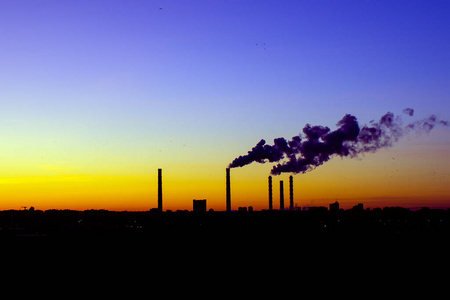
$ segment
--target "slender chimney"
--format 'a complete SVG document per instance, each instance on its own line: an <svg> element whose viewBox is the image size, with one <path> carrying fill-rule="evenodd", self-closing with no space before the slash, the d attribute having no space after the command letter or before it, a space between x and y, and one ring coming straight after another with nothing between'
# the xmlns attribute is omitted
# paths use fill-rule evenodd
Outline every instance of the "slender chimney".
<svg viewBox="0 0 450 300"><path fill-rule="evenodd" d="M292 174L289 178L290 190L290 207L289 205L290 210L293 210L294 206L293 195L293 178Z"/></svg>
<svg viewBox="0 0 450 300"><path fill-rule="evenodd" d="M284 181L280 180L280 210L284 210L284 191L283 182Z"/></svg>
<svg viewBox="0 0 450 300"><path fill-rule="evenodd" d="M162 211L162 169L158 169L158 210L161 211Z"/></svg>
<svg viewBox="0 0 450 300"><path fill-rule="evenodd" d="M269 201L269 210L272 210L273 209L272 188L272 176L269 176L268 179L268 185Z"/></svg>
<svg viewBox="0 0 450 300"><path fill-rule="evenodd" d="M230 168L226 168L226 211L229 212L231 211L231 197L230 180Z"/></svg>

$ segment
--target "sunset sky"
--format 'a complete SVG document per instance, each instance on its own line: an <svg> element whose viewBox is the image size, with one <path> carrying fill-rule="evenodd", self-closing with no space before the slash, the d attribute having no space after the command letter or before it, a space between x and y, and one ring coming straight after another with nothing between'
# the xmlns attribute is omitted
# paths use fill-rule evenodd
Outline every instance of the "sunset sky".
<svg viewBox="0 0 450 300"><path fill-rule="evenodd" d="M2 0L0 4L0 210L33 206L37 209L71 209L146 210L157 206L157 168L163 168L163 209L192 209L192 199L207 199L208 209L225 210L225 169L234 158L246 154L261 138L271 143L274 138L298 136L305 124L329 126L333 131L344 114L353 114L362 125L378 119L388 111L400 116L405 107L415 108L413 121L435 114L441 119L450 121L450 1L255 1L154 1L112 0L40 1ZM302 207L324 205L337 201L346 209L362 201L366 207L402 206L407 207L450 207L450 127L437 127L428 134L409 134L393 146L352 159L336 157L311 172L294 175L295 204ZM231 170L232 208L252 205L256 210L268 208L267 177L273 164L254 164ZM274 209L279 207L279 180L284 180L286 198L289 173L274 177Z"/></svg>

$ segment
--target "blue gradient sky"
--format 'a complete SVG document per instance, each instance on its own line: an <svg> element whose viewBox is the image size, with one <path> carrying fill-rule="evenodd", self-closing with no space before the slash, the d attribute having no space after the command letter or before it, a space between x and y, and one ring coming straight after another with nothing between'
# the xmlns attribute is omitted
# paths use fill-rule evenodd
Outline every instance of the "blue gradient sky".
<svg viewBox="0 0 450 300"><path fill-rule="evenodd" d="M181 190L172 198L185 197L173 206L190 207L192 198L206 196L214 208L222 209L224 167L237 156L244 154L262 138L268 141L280 136L290 137L299 133L306 123L326 125L332 128L347 113L355 114L361 124L376 119L389 110L399 114L404 107L413 107L418 118L434 113L443 119L450 119L450 1L88 1L0 1L0 178L70 176L146 176L153 179L156 168L161 167L178 174L187 167L186 175L174 175L174 186L198 176L197 189L202 189L205 177L217 182L218 191L184 194ZM416 137L398 144L399 149L422 153L416 144L441 145L438 151L449 151L450 137L448 130L438 130L427 137ZM265 182L270 166L250 166L249 180ZM14 199L0 208L17 207L21 202L32 203L31 196L25 200L12 193L2 195ZM133 197L127 200L131 208L144 209L146 197L153 206L153 189L133 206ZM83 187L72 187L54 197L53 206L62 198ZM60 206L78 208L76 199L64 203ZM438 185L449 184L448 171L443 176ZM38 200L35 206L45 206L45 200ZM414 155L404 165L418 160ZM253 206L265 206L264 199ZM450 197L447 189L441 197Z"/></svg>

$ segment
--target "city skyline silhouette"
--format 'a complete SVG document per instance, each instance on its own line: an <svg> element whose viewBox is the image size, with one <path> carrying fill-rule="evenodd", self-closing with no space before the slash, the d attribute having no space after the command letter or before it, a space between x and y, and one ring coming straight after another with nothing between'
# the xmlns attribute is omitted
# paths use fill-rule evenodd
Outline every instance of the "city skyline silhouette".
<svg viewBox="0 0 450 300"><path fill-rule="evenodd" d="M296 237L305 240L313 239L328 240L359 237L360 241L370 240L386 242L400 238L419 241L425 238L445 239L450 231L450 209L435 209L423 208L415 211L399 207L390 207L371 209L365 209L361 203L348 210L341 209L336 201L327 207L310 207L306 210L270 210L256 211L241 207L236 211L225 212L205 211L205 200L194 200L194 211L183 210L162 212L156 209L145 212L139 212L96 210L77 211L73 210L38 210L33 207L27 210L10 210L0 211L0 238L14 237L121 237L176 238L186 237L207 238L223 238L223 235L231 235L237 238L252 238L274 236L289 238Z"/></svg>

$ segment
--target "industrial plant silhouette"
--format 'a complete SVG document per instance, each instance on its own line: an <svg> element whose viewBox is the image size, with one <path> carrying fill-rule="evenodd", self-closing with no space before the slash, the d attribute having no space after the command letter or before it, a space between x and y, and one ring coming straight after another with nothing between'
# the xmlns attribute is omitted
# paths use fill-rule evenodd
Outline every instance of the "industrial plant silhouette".
<svg viewBox="0 0 450 300"><path fill-rule="evenodd" d="M42 211L34 208L19 210L0 211L0 237L13 236L145 236L157 237L195 235L205 237L229 235L242 237L259 236L264 240L271 236L299 237L330 238L346 236L359 238L363 237L434 236L442 237L450 233L450 210L425 208L413 211L398 207L389 207L373 209L364 209L362 202L347 210L341 209L338 202L332 203L327 207L310 207L303 209L294 206L294 191L293 176L289 176L289 202L285 201L285 191L283 179L275 184L272 176L268 176L268 199L267 208L256 212L252 206L232 210L232 191L231 169L245 166L255 162L260 163L276 163L271 170L272 175L287 173L295 174L309 172L336 156L353 158L368 152L375 152L380 149L391 146L403 136L413 132L418 133L429 132L436 126L450 127L450 123L433 115L404 125L401 117L388 112L378 120L360 126L355 116L347 114L336 124L337 130L332 130L325 126L312 126L307 123L300 134L289 139L281 137L274 139L273 145L267 144L263 138L246 154L237 157L226 167L225 180L224 211L208 210L207 199L193 199L193 211L181 210L164 210L163 187L163 171L160 167L157 171L157 207L145 211L137 212L97 210L76 211L72 210L50 210ZM279 186L279 206L274 204L273 185ZM414 115L414 108L405 108L402 113L410 117Z"/></svg>
<svg viewBox="0 0 450 300"><path fill-rule="evenodd" d="M0 211L0 237L49 236L77 237L102 236L119 237L123 236L161 238L194 236L204 238L231 236L244 238L253 237L260 237L265 240L276 237L325 239L344 238L395 239L399 237L415 238L422 237L434 237L445 238L450 232L450 209L433 209L423 208L415 211L399 207L390 207L371 209L364 209L362 202L347 210L341 209L338 202L331 203L328 207L322 206L303 209L294 207L294 198L293 177L289 176L289 206L284 206L284 183L280 180L280 203L278 211L273 208L273 197L272 176L268 176L268 208L255 212L252 207L239 207L236 212L231 209L231 171L227 167L225 177L225 211L207 210L207 199L193 199L193 210L163 211L163 176L162 169L158 169L158 193L157 208L139 212L96 210L77 211L73 210L39 210L32 207L28 209Z"/></svg>

